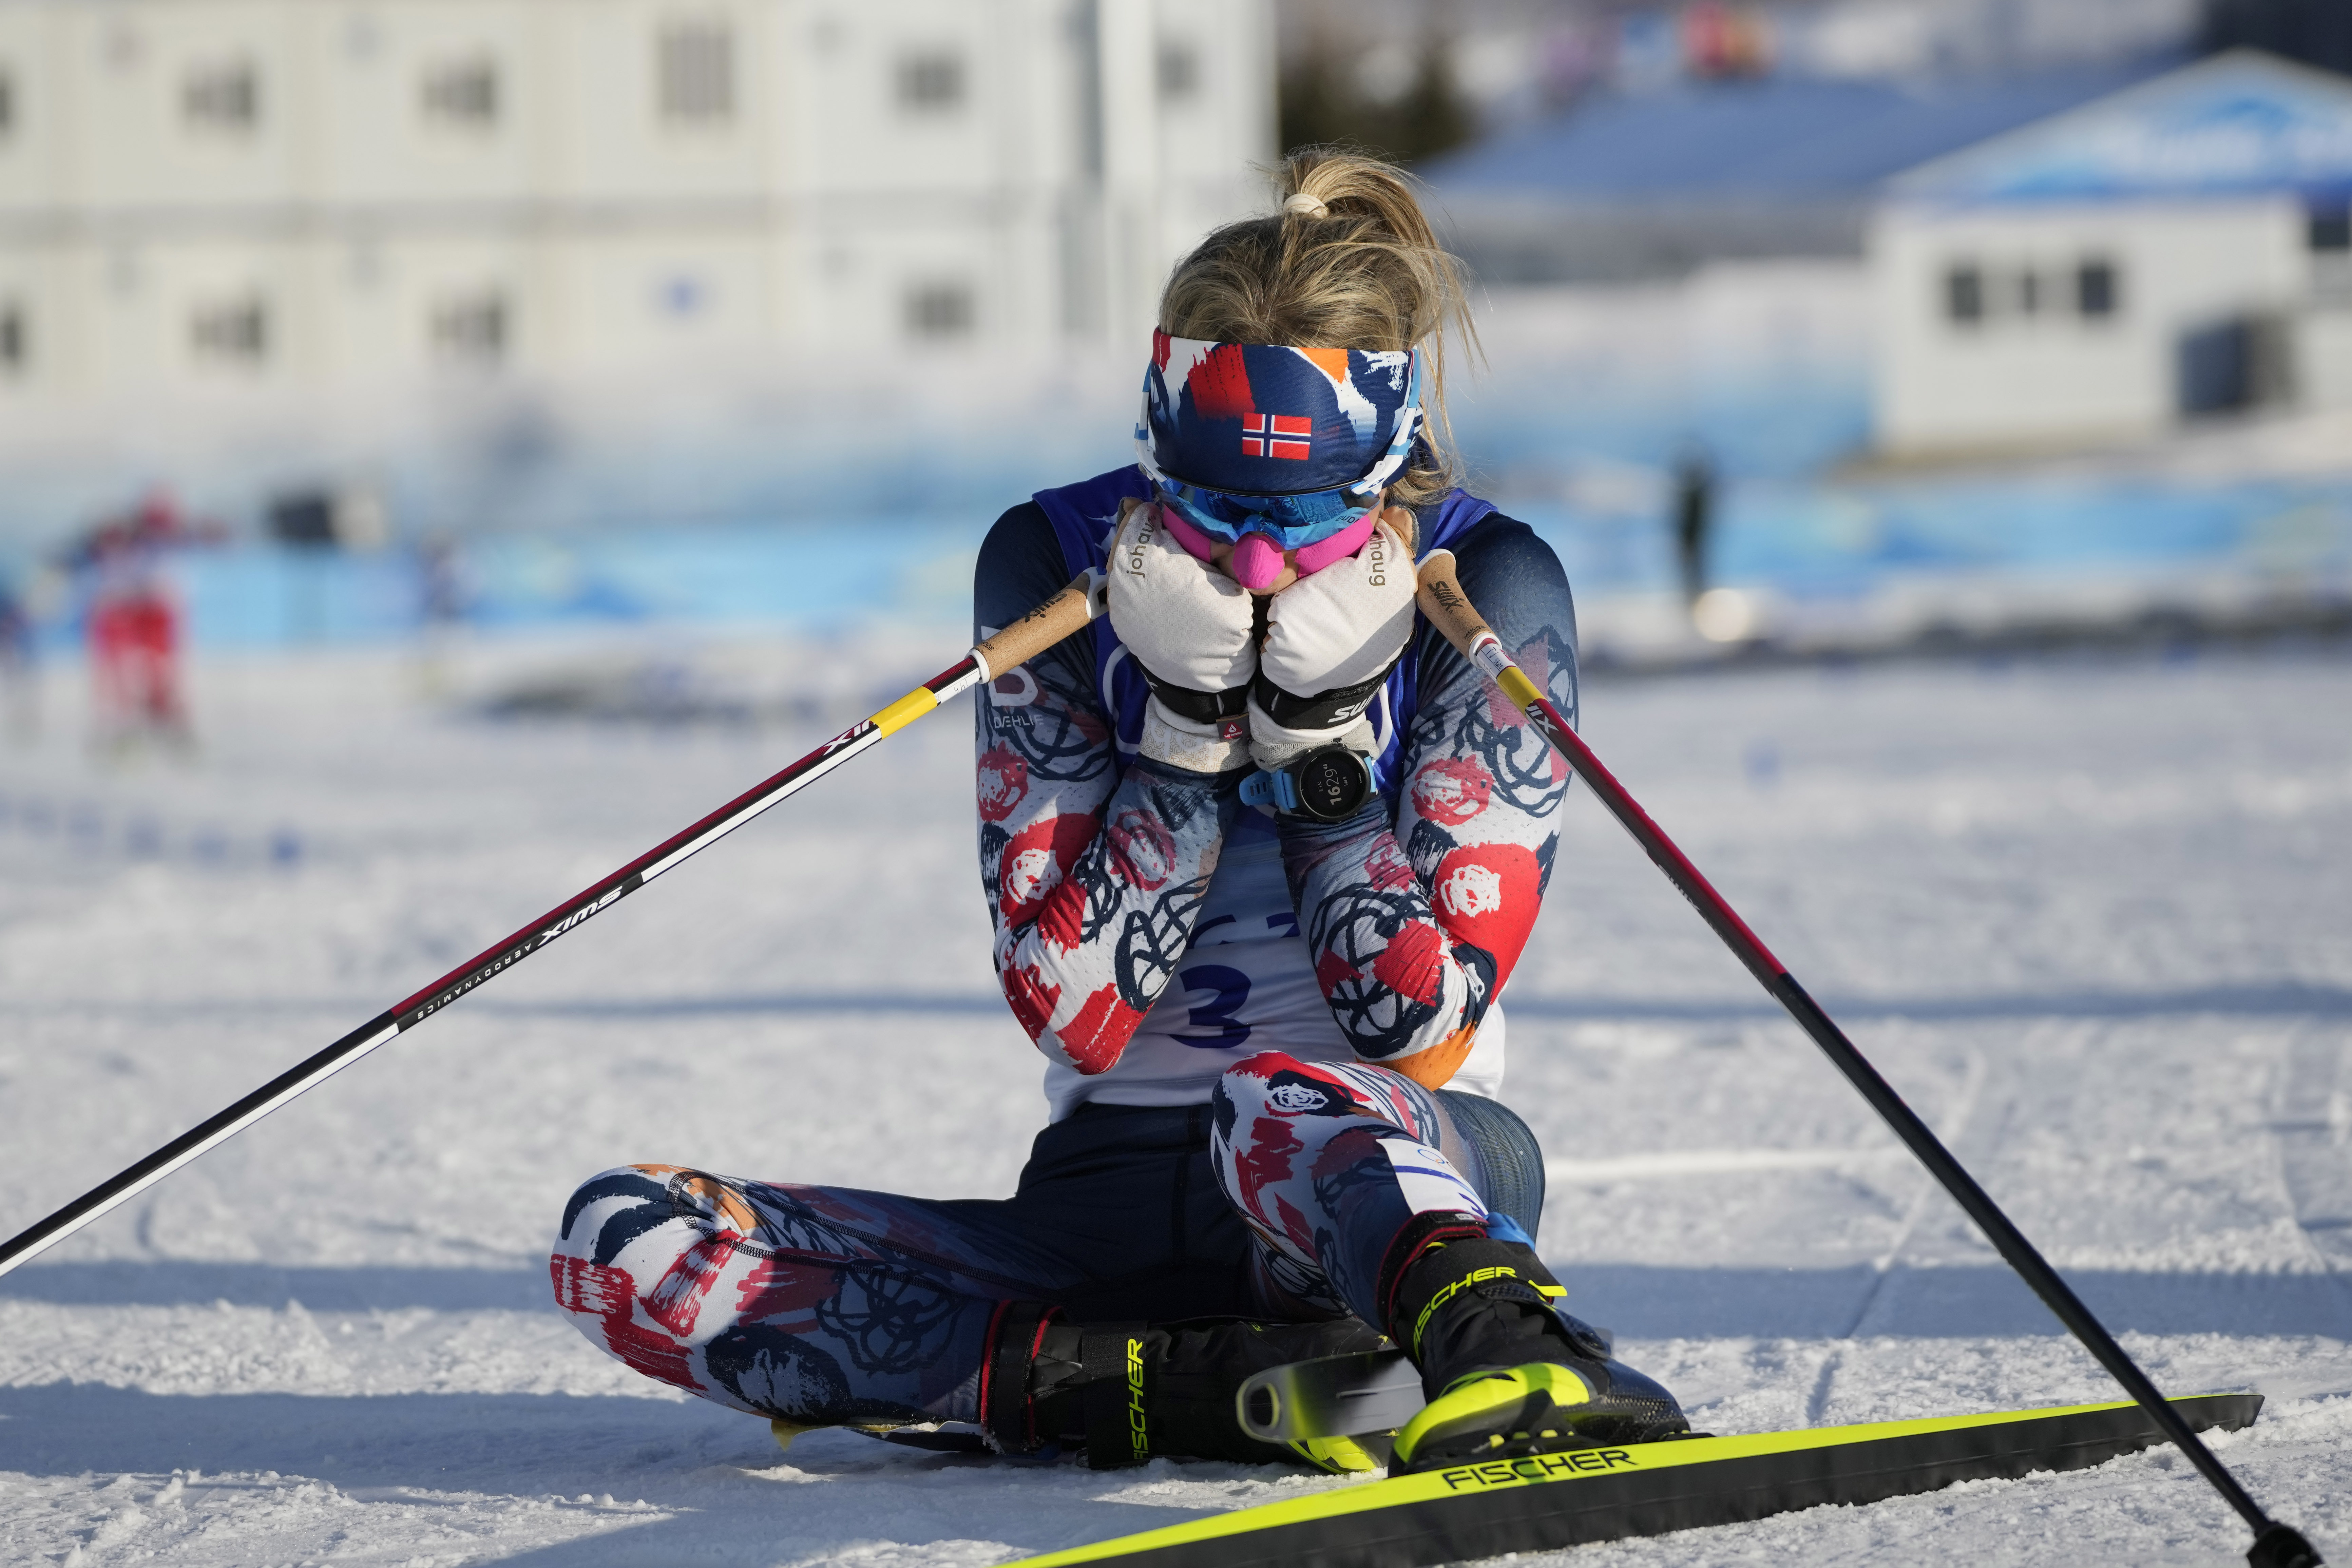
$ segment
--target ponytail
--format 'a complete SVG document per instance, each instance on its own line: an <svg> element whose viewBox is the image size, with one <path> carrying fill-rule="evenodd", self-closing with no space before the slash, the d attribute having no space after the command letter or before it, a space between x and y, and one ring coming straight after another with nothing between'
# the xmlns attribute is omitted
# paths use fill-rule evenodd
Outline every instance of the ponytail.
<svg viewBox="0 0 2352 1568"><path fill-rule="evenodd" d="M1444 398L1445 338L1452 331L1475 354L1477 342L1469 318L1461 263L1439 243L1409 175L1392 164L1367 155L1327 148L1306 148L1290 154L1274 174L1282 199L1276 214L1230 224L1213 232L1174 269L1163 295L1160 325L1171 335L1213 341L1381 351L1419 349L1423 356L1425 430L1414 461L1391 486L1393 500L1412 507L1437 500L1459 481Z"/></svg>

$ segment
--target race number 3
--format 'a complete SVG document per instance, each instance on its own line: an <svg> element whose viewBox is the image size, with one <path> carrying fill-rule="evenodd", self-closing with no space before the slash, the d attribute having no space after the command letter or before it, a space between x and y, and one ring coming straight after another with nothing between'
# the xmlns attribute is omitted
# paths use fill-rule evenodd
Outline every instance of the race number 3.
<svg viewBox="0 0 2352 1568"><path fill-rule="evenodd" d="M1238 970L1223 965L1202 964L1181 970L1177 977L1188 998L1204 991L1213 994L1209 1003L1189 1006L1188 1023L1197 1029L1214 1029L1213 1034L1177 1033L1171 1037L1198 1049L1230 1049L1247 1041L1252 1028L1236 1017L1245 1004L1251 989L1250 976Z"/></svg>

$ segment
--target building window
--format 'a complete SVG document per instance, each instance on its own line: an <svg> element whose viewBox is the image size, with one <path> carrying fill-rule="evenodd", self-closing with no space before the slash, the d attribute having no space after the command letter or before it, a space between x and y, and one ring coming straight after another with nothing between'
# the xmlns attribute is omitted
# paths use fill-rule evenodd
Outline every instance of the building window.
<svg viewBox="0 0 2352 1568"><path fill-rule="evenodd" d="M30 361L29 330L24 307L11 301L0 304L0 375L15 376L23 373Z"/></svg>
<svg viewBox="0 0 2352 1568"><path fill-rule="evenodd" d="M2078 313L2085 319L2103 319L2116 316L2120 305L2119 276L2116 264L2105 259L2090 259L2081 263L2075 272L2075 303Z"/></svg>
<svg viewBox="0 0 2352 1568"><path fill-rule="evenodd" d="M183 84L183 113L192 124L216 130L242 132L251 130L258 121L260 105L257 70L249 61L238 60L201 66L191 69Z"/></svg>
<svg viewBox="0 0 2352 1568"><path fill-rule="evenodd" d="M2043 292L2041 275L2032 268L2021 269L2016 278L2016 300L2020 314L2030 317L2040 313L2043 301Z"/></svg>
<svg viewBox="0 0 2352 1568"><path fill-rule="evenodd" d="M509 333L509 311L503 294L494 289L448 298L433 308L429 323L429 334L434 356L446 363L493 368L505 359Z"/></svg>
<svg viewBox="0 0 2352 1568"><path fill-rule="evenodd" d="M1973 325L1981 321L1985 314L1985 292L1983 277L1979 268L1971 263L1948 268L1944 280L1944 302L1946 317L1956 324Z"/></svg>
<svg viewBox="0 0 2352 1568"><path fill-rule="evenodd" d="M1201 83L1201 68L1198 50L1190 43L1174 40L1162 40L1159 47L1157 58L1157 78L1159 93L1163 101L1173 102L1190 100L1198 94Z"/></svg>
<svg viewBox="0 0 2352 1568"><path fill-rule="evenodd" d="M699 123L722 122L732 118L735 103L731 30L724 22L693 22L670 25L659 36L657 58L657 96L660 114L666 121Z"/></svg>
<svg viewBox="0 0 2352 1568"><path fill-rule="evenodd" d="M919 285L910 290L907 299L907 317L909 334L919 339L936 341L968 336L973 330L976 319L975 302L971 289L962 283L942 282Z"/></svg>
<svg viewBox="0 0 2352 1568"><path fill-rule="evenodd" d="M961 105L965 93L964 63L960 54L945 50L930 50L908 54L900 59L898 70L898 98L902 108L915 113L950 112Z"/></svg>
<svg viewBox="0 0 2352 1568"><path fill-rule="evenodd" d="M2336 310L2352 302L2352 207L2337 206L2330 210L2317 210L2309 214L2307 234L2314 292L2317 300Z"/></svg>
<svg viewBox="0 0 2352 1568"><path fill-rule="evenodd" d="M487 129L496 122L499 111L499 81L496 64L488 58L478 58L443 62L427 68L421 88L422 107L427 119L473 129Z"/></svg>
<svg viewBox="0 0 2352 1568"><path fill-rule="evenodd" d="M2232 414L2287 403L2294 392L2292 324L2284 314L2255 313L2198 324L2182 332L2176 342L2177 407L2185 417Z"/></svg>
<svg viewBox="0 0 2352 1568"><path fill-rule="evenodd" d="M200 361L226 364L257 365L266 359L268 348L268 325L266 303L257 296L250 295L198 307L191 320L191 340L196 356Z"/></svg>
<svg viewBox="0 0 2352 1568"><path fill-rule="evenodd" d="M0 64L0 138L5 138L14 132L16 121L16 99L13 72L4 64Z"/></svg>

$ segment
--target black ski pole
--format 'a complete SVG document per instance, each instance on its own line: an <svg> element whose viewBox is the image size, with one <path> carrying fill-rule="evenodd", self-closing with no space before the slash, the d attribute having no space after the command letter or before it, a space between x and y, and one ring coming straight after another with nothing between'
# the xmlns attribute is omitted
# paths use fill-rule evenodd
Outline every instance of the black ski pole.
<svg viewBox="0 0 2352 1568"><path fill-rule="evenodd" d="M1423 614L1513 701L1768 992L1773 995L1979 1226L2003 1258L2247 1523L2256 1536L2247 1558L2255 1568L2317 1568L2322 1557L2292 1526L2272 1521L2040 1253L1595 755L1529 677L1518 668L1460 589L1450 552L1437 551L1420 568L1418 599Z"/></svg>
<svg viewBox="0 0 2352 1568"><path fill-rule="evenodd" d="M982 641L955 665L374 1018L0 1245L0 1275L5 1275L389 1040L414 1026L702 849L956 695L1013 669L1088 625L1106 606L1100 575L1089 572L1007 628Z"/></svg>

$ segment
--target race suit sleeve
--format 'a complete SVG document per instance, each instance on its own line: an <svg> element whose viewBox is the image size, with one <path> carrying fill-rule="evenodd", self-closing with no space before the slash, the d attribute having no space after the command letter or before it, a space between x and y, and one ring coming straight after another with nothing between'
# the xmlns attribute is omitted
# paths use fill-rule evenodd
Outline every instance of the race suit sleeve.
<svg viewBox="0 0 2352 1568"><path fill-rule="evenodd" d="M1331 825L1287 815L1277 822L1287 879L1321 989L1343 1034L1360 1059L1392 1068L1432 1089L1445 1084L1468 1055L1479 1024L1523 952L1549 880L1557 842L1556 817L1570 775L1545 741L1486 678L1424 622L1406 657L1417 659L1418 705L1401 753L1401 788L1392 803L1376 795L1354 819ZM1577 719L1576 629L1570 592L1558 557L1522 523L1497 514L1482 521L1455 552L1461 584L1517 663L1574 724Z"/></svg>
<svg viewBox="0 0 2352 1568"><path fill-rule="evenodd" d="M994 929L993 962L1012 1010L1043 1053L1089 1075L1113 1067L1188 946L1246 769L1222 775L1197 773L1143 758L1122 769L1094 668L1091 633L1081 633L981 690L976 705L981 867ZM983 542L975 574L976 637L1009 624L1063 586L1070 575L1045 512L1032 502L1005 512Z"/></svg>

